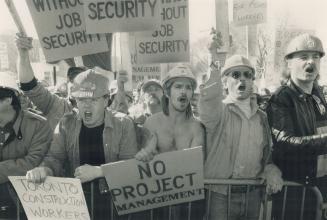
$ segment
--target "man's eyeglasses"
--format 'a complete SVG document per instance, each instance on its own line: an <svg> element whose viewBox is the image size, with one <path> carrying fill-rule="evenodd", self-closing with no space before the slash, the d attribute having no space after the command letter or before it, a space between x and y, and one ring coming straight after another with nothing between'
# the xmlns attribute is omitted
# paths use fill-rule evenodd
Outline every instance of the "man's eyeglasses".
<svg viewBox="0 0 327 220"><path fill-rule="evenodd" d="M238 71L234 71L227 74L228 75L229 75L235 79L239 79L242 75L243 73L243 76L247 79L254 79L254 73L251 71L243 71L245 72Z"/></svg>

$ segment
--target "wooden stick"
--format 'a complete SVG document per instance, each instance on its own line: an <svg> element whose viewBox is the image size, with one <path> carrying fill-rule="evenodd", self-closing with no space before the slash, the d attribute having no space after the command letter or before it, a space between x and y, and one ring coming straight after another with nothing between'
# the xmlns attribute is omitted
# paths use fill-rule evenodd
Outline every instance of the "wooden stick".
<svg viewBox="0 0 327 220"><path fill-rule="evenodd" d="M15 23L19 31L23 36L27 36L25 29L18 14L15 6L13 2L13 0L5 0L5 1Z"/></svg>

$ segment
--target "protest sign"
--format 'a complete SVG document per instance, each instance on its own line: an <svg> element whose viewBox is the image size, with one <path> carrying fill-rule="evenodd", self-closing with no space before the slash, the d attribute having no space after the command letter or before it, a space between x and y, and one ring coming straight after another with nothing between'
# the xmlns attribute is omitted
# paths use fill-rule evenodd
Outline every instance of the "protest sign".
<svg viewBox="0 0 327 220"><path fill-rule="evenodd" d="M238 26L247 25L257 24L266 22L267 14L267 0L234 0L233 5L233 23Z"/></svg>
<svg viewBox="0 0 327 220"><path fill-rule="evenodd" d="M82 188L81 183L79 179L67 178L47 177L44 183L38 184L28 182L24 176L10 176L9 179L14 187L22 204L22 205L29 220L66 219L72 219L89 220L90 218L87 207Z"/></svg>
<svg viewBox="0 0 327 220"><path fill-rule="evenodd" d="M137 86L140 82L155 79L161 81L161 64L132 64L132 74L133 84L133 88L136 88Z"/></svg>
<svg viewBox="0 0 327 220"><path fill-rule="evenodd" d="M37 31L38 36L45 56L48 62L60 60L73 57L109 51L105 36L97 34L95 35L86 34L84 18L83 4L81 0L74 0L52 1L40 0L36 1L30 0L26 0L30 12Z"/></svg>
<svg viewBox="0 0 327 220"><path fill-rule="evenodd" d="M108 183L114 204L119 215L126 214L159 207L198 200L203 199L204 195L203 166L202 147L197 147L189 149L159 154L153 160L148 163L141 162L134 159L103 165L102 169Z"/></svg>
<svg viewBox="0 0 327 220"><path fill-rule="evenodd" d="M133 1L127 0L84 0L84 12L85 16L86 28L88 33L104 33L123 32L127 32L149 30L153 30L160 25L160 0L144 0L140 1L138 0Z"/></svg>
<svg viewBox="0 0 327 220"><path fill-rule="evenodd" d="M157 30L150 32L149 31L130 33L130 50L133 55L137 64L159 63L182 62L188 62L190 53L189 48L189 17L188 0L179 1L163 0L161 2L161 25Z"/></svg>

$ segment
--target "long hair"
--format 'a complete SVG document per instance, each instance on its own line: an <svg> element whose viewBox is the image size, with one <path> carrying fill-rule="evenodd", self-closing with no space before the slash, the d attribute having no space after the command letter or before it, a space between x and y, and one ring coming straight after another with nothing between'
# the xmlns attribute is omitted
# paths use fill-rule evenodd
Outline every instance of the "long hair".
<svg viewBox="0 0 327 220"><path fill-rule="evenodd" d="M171 84L170 86L164 89L164 95L162 97L161 102L163 113L167 116L169 116L169 100L168 96L170 96L171 88ZM192 108L191 107L191 103L189 103L187 107L185 113L186 111L186 118L188 119L193 116ZM194 91L193 92L194 94ZM192 95L193 97L193 94Z"/></svg>

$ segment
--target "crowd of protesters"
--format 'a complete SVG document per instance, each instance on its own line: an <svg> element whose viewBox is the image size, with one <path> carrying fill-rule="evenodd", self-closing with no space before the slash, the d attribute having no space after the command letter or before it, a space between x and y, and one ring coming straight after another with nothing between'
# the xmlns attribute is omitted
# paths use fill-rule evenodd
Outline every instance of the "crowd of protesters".
<svg viewBox="0 0 327 220"><path fill-rule="evenodd" d="M17 35L16 44L18 51L18 73L19 85L9 76L5 76L6 80L0 80L0 207L9 207L0 211L0 218L4 215L11 216L15 214L15 194L8 181L8 176L26 175L27 180L37 183L43 182L47 176L71 177L80 179L87 199L91 195L90 182L97 186L94 193L94 219L105 219L111 215L109 189L100 166L107 163L134 158L147 163L160 153L185 149L197 146L202 146L204 158L204 179L261 179L265 181L267 193L272 194L273 202L272 215L274 219L282 219L283 199L286 199L285 219L300 219L301 199L301 188L290 188L285 198L283 184L284 180L297 182L307 186L317 186L325 198L327 193L327 167L323 166L323 155L327 153L327 104L318 81L320 66L320 60L325 54L322 43L317 37L307 34L293 38L286 49L285 58L287 65L285 81L277 91L268 97L260 97L254 90L255 68L247 58L241 55L230 55L222 68L216 65L218 58L217 49L213 43L208 47L213 61L210 66L210 76L197 93L198 84L190 68L185 65L178 65L168 72L162 82L150 79L139 86L136 102L132 95L124 90L124 84L127 79L125 71L118 72L117 80L109 82L108 78L94 69L85 67L70 67L67 73L67 97L61 97L45 88L36 78L29 59L29 51L32 47L32 39L25 36ZM192 219L201 219L205 216L209 219L259 219L263 188L257 187L231 186L229 196L227 186L209 185L205 188L211 195L206 204L200 201L193 205ZM169 210L162 208L154 212L154 219L183 219L186 214L184 204L172 206ZM308 192L305 201L303 219L314 219L316 202L315 196ZM148 212L141 212L128 217L130 219L150 219ZM121 220L128 216L115 216Z"/></svg>

